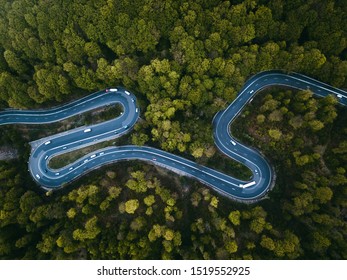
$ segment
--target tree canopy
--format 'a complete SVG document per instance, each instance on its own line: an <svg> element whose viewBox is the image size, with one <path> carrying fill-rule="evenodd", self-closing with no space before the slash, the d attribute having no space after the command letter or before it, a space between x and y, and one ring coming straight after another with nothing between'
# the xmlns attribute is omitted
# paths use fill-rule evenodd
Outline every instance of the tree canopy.
<svg viewBox="0 0 347 280"><path fill-rule="evenodd" d="M347 3L341 0L258 0L254 1L174 0L159 1L151 0L74 0L68 1L0 0L0 107L48 108L110 86L124 86L136 94L141 110L141 118L130 137L113 144L150 145L178 154L245 180L249 179L250 171L220 154L213 145L212 121L215 114L233 101L246 79L260 71L272 69L300 72L341 88L347 88ZM26 164L29 151L28 140L40 139L47 130L51 135L56 127L32 128L26 126L0 127L0 147L13 146L18 150L19 159L10 161L0 161L0 258L5 259L257 259L347 259L346 197L347 143L346 110L339 107L335 97L315 98L309 89L304 91L271 88L260 93L231 127L232 132L243 142L256 147L269 158L277 173L276 185L267 198L255 205L243 205L226 199L198 182L172 174L160 168L137 162L126 162L109 166L82 178L63 190L45 195L30 179ZM55 130L60 131L67 127L66 122Z"/></svg>

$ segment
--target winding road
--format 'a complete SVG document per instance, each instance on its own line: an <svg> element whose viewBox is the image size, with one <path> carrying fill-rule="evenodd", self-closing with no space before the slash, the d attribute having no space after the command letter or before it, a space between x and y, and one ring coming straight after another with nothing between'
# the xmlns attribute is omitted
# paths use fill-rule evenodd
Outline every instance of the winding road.
<svg viewBox="0 0 347 280"><path fill-rule="evenodd" d="M8 110L0 112L0 125L15 124L33 124L52 123L101 107L119 103L123 108L123 113L115 119L89 126L81 127L31 142L32 151L29 161L29 170L35 181L47 190L57 189L65 185L88 172L104 165L123 160L142 160L171 170L179 174L194 178L209 186L218 192L228 197L239 201L248 202L256 201L264 196L271 188L274 182L274 172L265 158L257 151L242 144L232 137L229 128L232 122L236 119L247 103L251 101L256 93L269 86L283 86L301 90L309 89L318 96L335 95L341 105L347 106L347 92L300 74L294 73L286 74L280 71L266 71L255 75L247 81L235 100L224 110L217 113L213 119L214 135L215 143L219 150L227 156L247 166L253 174L249 182L243 181L176 155L157 149L145 146L136 146L132 145L115 147L109 147L95 151L58 170L51 169L48 165L49 160L54 156L74 150L103 141L117 138L130 131L138 120L140 112L134 95L122 88L110 88L92 94L63 106L48 110Z"/></svg>

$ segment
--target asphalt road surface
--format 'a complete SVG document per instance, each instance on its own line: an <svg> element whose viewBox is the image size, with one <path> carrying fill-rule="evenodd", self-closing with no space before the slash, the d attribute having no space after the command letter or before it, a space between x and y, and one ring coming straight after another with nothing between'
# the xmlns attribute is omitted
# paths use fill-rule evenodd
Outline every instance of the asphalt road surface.
<svg viewBox="0 0 347 280"><path fill-rule="evenodd" d="M258 151L246 146L234 139L230 133L229 127L256 93L267 87L274 86L284 86L301 90L309 89L318 96L334 95L341 105L347 106L347 92L297 73L286 74L279 71L266 71L251 77L245 84L234 101L224 110L217 113L213 119L214 135L215 143L219 150L227 156L247 166L253 174L249 181L243 181L179 156L157 149L146 146L130 146L109 147L93 152L60 169L53 169L48 166L49 160L54 156L107 140L114 139L130 131L138 120L140 112L134 95L122 88L110 88L92 94L63 106L48 110L8 110L0 112L0 125L13 124L33 124L52 123L101 107L119 103L123 108L123 113L115 119L93 125L81 127L31 142L32 151L29 161L29 170L34 180L43 188L47 190L58 189L79 177L95 169L108 164L124 160L142 160L171 170L179 174L194 178L209 186L218 192L230 198L245 202L253 202L261 198L270 190L274 183L274 173L269 163Z"/></svg>

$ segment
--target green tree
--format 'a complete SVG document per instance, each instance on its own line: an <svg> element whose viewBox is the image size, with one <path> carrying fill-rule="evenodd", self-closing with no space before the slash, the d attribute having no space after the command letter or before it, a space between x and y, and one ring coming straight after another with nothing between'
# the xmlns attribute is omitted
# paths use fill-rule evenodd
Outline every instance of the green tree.
<svg viewBox="0 0 347 280"><path fill-rule="evenodd" d="M136 199L132 199L125 202L125 211L129 214L134 214L137 209L138 209L139 205L139 201Z"/></svg>
<svg viewBox="0 0 347 280"><path fill-rule="evenodd" d="M276 129L270 129L268 132L269 136L275 140L278 141L280 140L282 136L282 132L280 130Z"/></svg>
<svg viewBox="0 0 347 280"><path fill-rule="evenodd" d="M262 236L260 244L262 247L268 250L273 251L275 250L275 244L273 240L269 237L265 235L262 235Z"/></svg>
<svg viewBox="0 0 347 280"><path fill-rule="evenodd" d="M100 234L101 230L98 225L98 218L95 216L92 217L92 218L88 220L85 224L84 229L78 229L74 230L73 234L73 238L76 240L83 241L87 239L93 239Z"/></svg>
<svg viewBox="0 0 347 280"><path fill-rule="evenodd" d="M240 219L241 215L240 211L236 210L231 212L230 213L228 217L231 223L236 226L240 225Z"/></svg>

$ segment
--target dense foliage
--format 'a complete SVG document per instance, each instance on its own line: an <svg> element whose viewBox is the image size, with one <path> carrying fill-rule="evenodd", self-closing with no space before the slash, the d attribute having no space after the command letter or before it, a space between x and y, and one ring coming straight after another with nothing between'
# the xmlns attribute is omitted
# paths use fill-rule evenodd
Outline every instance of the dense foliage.
<svg viewBox="0 0 347 280"><path fill-rule="evenodd" d="M137 94L143 117L128 140L135 144L148 144L195 159L201 163L226 169L228 164L245 176L248 172L220 155L212 144L212 118L216 112L226 107L234 98L246 79L259 71L277 68L304 73L341 88L347 88L347 5L345 0L233 0L229 1L199 0L112 0L72 0L53 1L31 0L0 0L0 107L35 108L50 107L112 85L122 85ZM43 258L155 259L160 258L209 259L320 258L347 259L346 195L347 145L347 111L339 107L333 97L317 100L309 91L293 92L282 89L272 89L259 95L236 122L233 130L239 139L259 148L270 159L277 171L277 184L266 200L253 205L242 205L223 198L198 183L138 162L113 165L94 172L64 190L45 196L28 176L26 164L29 152L27 129L1 126L1 146L13 142L22 157L16 161L0 161L0 259Z"/></svg>

